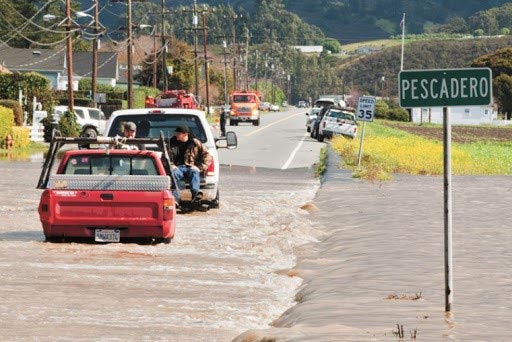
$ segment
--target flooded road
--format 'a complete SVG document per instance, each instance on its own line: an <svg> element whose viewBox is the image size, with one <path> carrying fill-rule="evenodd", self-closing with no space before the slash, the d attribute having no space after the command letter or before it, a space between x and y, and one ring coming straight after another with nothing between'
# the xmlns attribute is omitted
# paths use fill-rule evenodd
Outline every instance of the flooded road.
<svg viewBox="0 0 512 342"><path fill-rule="evenodd" d="M308 213L299 207L312 199L319 185L311 169L276 170L248 167L222 167L220 209L178 216L176 236L170 245L147 246L134 244L114 244L104 245L68 243L58 244L45 243L37 213L40 190L35 189L40 170L40 162L0 162L0 186L3 190L0 205L0 340L37 340L41 341L72 340L229 341L248 329L264 329L294 303L293 298L302 280L277 271L292 268L296 262L292 249L298 245L312 241Z"/></svg>

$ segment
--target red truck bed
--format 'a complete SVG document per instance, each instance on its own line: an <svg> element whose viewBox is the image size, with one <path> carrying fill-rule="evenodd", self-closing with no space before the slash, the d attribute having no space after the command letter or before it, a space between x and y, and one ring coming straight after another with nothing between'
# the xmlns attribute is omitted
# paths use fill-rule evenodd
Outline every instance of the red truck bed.
<svg viewBox="0 0 512 342"><path fill-rule="evenodd" d="M53 241L80 238L88 239L99 242L118 242L132 240L150 240L154 242L170 242L175 233L176 210L175 201L171 191L171 178L167 176L158 153L151 151L117 150L72 150L64 153L56 174L50 175L42 194L38 210L46 240Z"/></svg>

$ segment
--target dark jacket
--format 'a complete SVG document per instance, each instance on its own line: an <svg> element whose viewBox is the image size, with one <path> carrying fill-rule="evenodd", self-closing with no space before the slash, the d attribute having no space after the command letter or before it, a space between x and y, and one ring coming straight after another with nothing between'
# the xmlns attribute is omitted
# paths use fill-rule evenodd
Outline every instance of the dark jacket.
<svg viewBox="0 0 512 342"><path fill-rule="evenodd" d="M208 168L212 161L212 157L208 151L198 139L194 138L190 138L187 143L186 151L183 159L186 166L194 166L198 167L201 172L205 172ZM169 152L170 158L172 163L176 165L175 162L177 158L179 151L178 145L179 143L176 138L177 137L172 137L169 142Z"/></svg>

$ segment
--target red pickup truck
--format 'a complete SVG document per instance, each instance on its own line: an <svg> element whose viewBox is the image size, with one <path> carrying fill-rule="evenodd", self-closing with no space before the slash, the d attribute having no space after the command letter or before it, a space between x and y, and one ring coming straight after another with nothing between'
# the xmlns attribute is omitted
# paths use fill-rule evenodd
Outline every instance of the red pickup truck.
<svg viewBox="0 0 512 342"><path fill-rule="evenodd" d="M169 243L175 234L176 210L175 201L171 191L172 182L166 171L169 166L166 154L158 151L102 148L98 149L78 149L65 151L55 173L50 174L58 149L65 143L83 143L100 142L100 138L58 138L53 140L37 187L43 189L38 210L45 236L47 241L56 242L67 240L92 240L98 242L118 242L131 241L157 243ZM138 143L145 139L130 139ZM151 139L152 144L159 139ZM111 143L113 138L107 138Z"/></svg>

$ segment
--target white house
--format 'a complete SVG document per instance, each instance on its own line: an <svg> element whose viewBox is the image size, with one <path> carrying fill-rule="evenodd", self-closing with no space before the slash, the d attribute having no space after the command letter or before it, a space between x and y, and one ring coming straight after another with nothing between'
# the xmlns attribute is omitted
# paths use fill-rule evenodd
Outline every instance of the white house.
<svg viewBox="0 0 512 342"><path fill-rule="evenodd" d="M304 46L293 46L293 48L298 50L303 53L316 53L320 54L323 50L323 46L319 45L308 45Z"/></svg>
<svg viewBox="0 0 512 342"><path fill-rule="evenodd" d="M449 107L450 121L452 124L463 125L480 125L484 124L495 125L499 125L508 124L508 121L501 120L497 120L497 114L496 109L492 106L463 106L459 107ZM412 108L412 121L415 123L428 123L443 124L443 107L429 107L427 108Z"/></svg>

